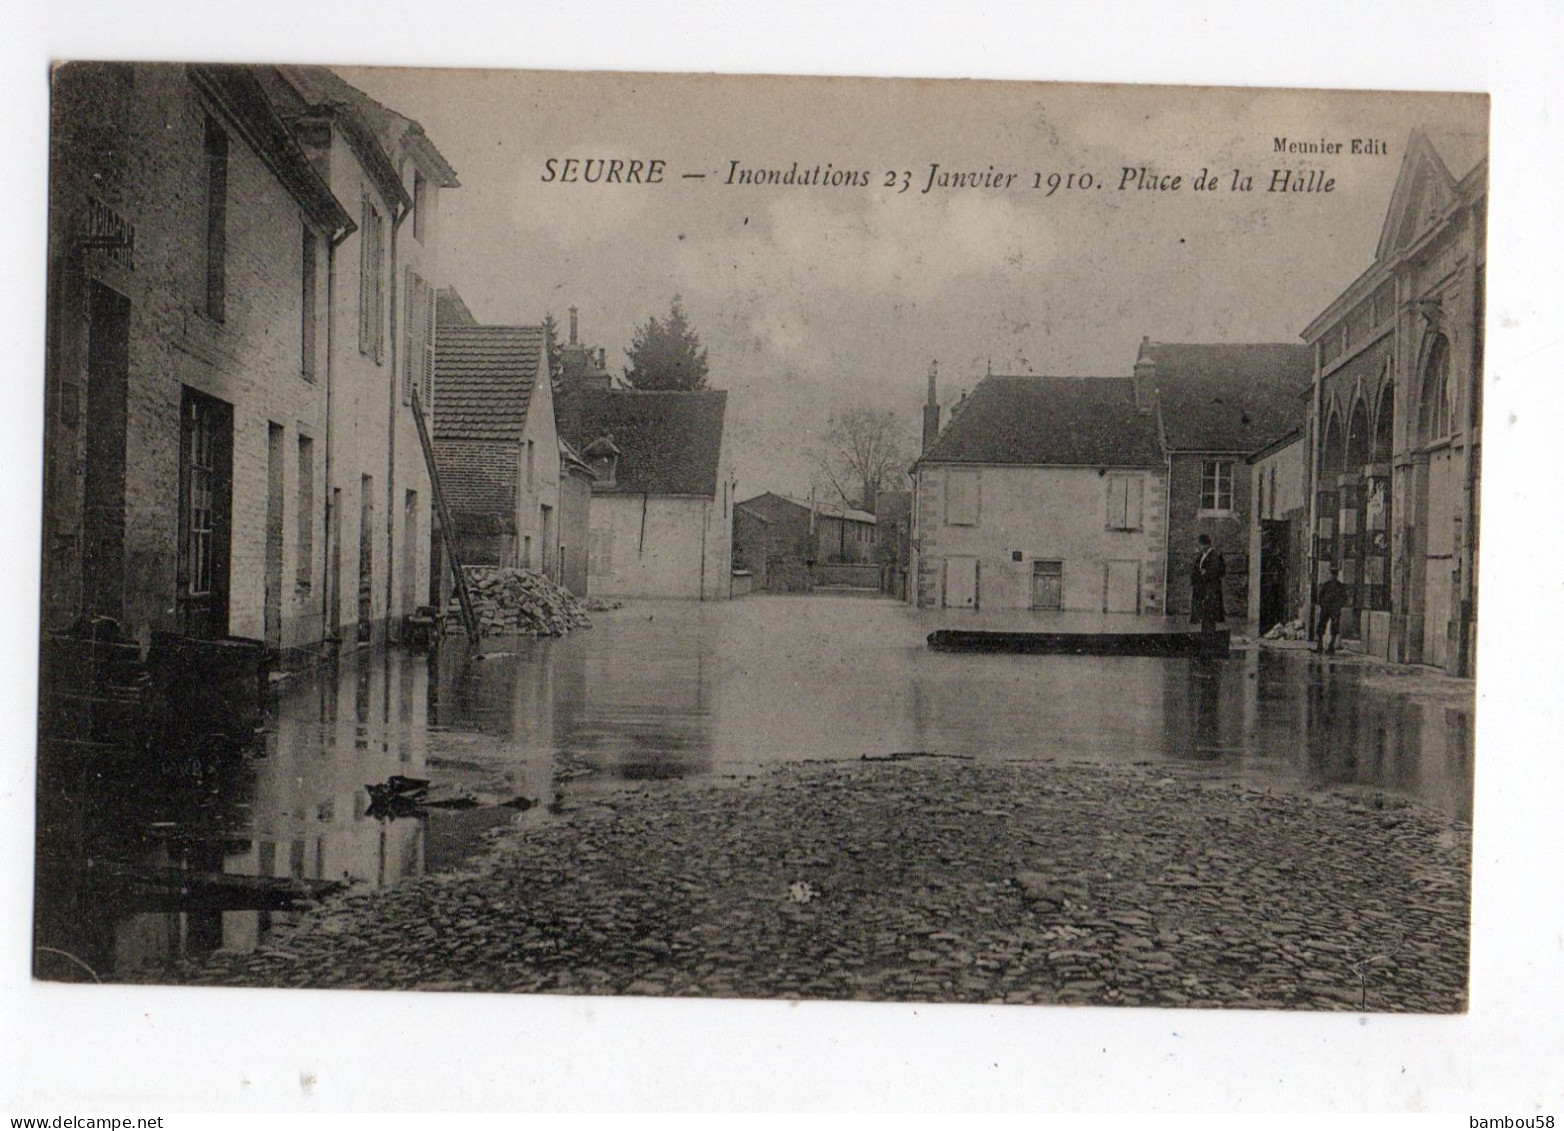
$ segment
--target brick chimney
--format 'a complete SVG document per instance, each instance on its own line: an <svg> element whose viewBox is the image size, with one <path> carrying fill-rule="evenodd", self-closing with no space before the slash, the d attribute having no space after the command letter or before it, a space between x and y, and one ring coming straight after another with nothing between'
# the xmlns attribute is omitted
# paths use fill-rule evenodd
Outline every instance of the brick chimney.
<svg viewBox="0 0 1564 1131"><path fill-rule="evenodd" d="M927 390L927 400L923 410L922 443L922 452L927 453L938 437L940 426L940 410L937 400L936 384L937 380L937 359L930 362Z"/></svg>
<svg viewBox="0 0 1564 1131"><path fill-rule="evenodd" d="M1143 336L1133 373L1135 403L1137 410L1143 413L1155 412L1158 395L1156 365L1150 354L1150 336Z"/></svg>

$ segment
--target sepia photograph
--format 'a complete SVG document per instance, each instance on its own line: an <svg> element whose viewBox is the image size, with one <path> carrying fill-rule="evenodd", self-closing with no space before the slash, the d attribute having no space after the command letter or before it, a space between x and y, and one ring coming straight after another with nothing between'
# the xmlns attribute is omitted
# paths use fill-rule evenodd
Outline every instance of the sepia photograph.
<svg viewBox="0 0 1564 1131"><path fill-rule="evenodd" d="M1483 547L1490 101L1485 89L1373 89L264 62L229 54L219 62L102 56L56 59L48 72L46 266L41 305L41 418L35 731L26 740L33 811L28 983L77 1003L177 989L193 1010L204 1001L390 1001L456 1018L491 1001L762 1003L980 1007L1000 1024L1210 1013L1463 1019L1473 1007L1474 843L1485 836L1476 784L1509 754L1479 740Z"/></svg>
<svg viewBox="0 0 1564 1131"><path fill-rule="evenodd" d="M1459 1012L1466 1001L1488 109L1484 96L82 62L54 70L36 976L271 986Z"/></svg>

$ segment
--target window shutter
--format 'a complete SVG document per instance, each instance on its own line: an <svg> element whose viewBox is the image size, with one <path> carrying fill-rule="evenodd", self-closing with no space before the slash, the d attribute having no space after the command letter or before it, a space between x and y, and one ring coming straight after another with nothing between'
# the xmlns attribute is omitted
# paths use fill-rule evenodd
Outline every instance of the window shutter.
<svg viewBox="0 0 1564 1131"><path fill-rule="evenodd" d="M1142 526L1144 483L1144 477L1136 476L1127 480L1126 489L1126 529L1139 530Z"/></svg>
<svg viewBox="0 0 1564 1131"><path fill-rule="evenodd" d="M366 196L361 203L360 247L359 328L359 347L361 352L368 353L371 348L371 302L370 291L371 279L370 248L372 240L372 208Z"/></svg>
<svg viewBox="0 0 1564 1131"><path fill-rule="evenodd" d="M423 364L421 398L425 411L432 411L436 328L436 298L433 286L426 284L424 288L424 300L425 335Z"/></svg>
<svg viewBox="0 0 1564 1131"><path fill-rule="evenodd" d="M1108 476L1107 511L1107 528L1112 529L1123 529L1126 521L1126 488L1127 482L1123 476Z"/></svg>
<svg viewBox="0 0 1564 1131"><path fill-rule="evenodd" d="M420 373L422 364L422 332L423 322L419 291L420 277L409 266L406 270L405 330L401 384L401 399L404 404L409 404L416 373Z"/></svg>

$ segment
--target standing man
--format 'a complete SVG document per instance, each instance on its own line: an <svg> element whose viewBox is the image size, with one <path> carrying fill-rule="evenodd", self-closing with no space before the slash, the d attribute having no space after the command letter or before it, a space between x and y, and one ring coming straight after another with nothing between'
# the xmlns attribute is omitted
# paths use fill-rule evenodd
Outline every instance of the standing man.
<svg viewBox="0 0 1564 1131"><path fill-rule="evenodd" d="M1197 539L1198 554L1191 570L1191 621L1199 621L1202 634L1211 635L1217 626L1226 622L1223 595L1223 581L1226 571L1224 558L1213 546L1209 536L1203 533Z"/></svg>
<svg viewBox="0 0 1564 1131"><path fill-rule="evenodd" d="M1334 653L1340 633L1340 615L1347 601L1347 588L1339 579L1339 566L1332 562L1329 568L1329 578L1319 585L1316 595L1316 605L1318 609L1318 628L1314 650ZM1328 628L1330 633L1329 647L1326 647L1326 632Z"/></svg>

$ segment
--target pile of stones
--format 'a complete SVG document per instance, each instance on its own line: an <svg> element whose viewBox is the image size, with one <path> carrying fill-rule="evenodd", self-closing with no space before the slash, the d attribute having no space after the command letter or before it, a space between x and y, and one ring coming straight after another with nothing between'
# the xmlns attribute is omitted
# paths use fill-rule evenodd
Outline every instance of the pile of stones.
<svg viewBox="0 0 1564 1131"><path fill-rule="evenodd" d="M536 571L504 567L470 566L465 568L468 588L475 606L482 636L525 634L536 636L561 636L574 629L591 627L591 622L584 604L566 589ZM454 593L447 611L452 622L459 623L461 610Z"/></svg>

